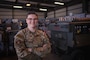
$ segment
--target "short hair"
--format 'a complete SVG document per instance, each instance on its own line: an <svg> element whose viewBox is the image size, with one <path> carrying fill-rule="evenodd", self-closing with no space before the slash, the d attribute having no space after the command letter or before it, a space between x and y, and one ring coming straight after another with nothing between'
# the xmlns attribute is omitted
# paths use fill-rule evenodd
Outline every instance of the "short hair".
<svg viewBox="0 0 90 60"><path fill-rule="evenodd" d="M26 17L31 14L36 14L34 15L38 16L34 11L30 11L27 15Z"/></svg>

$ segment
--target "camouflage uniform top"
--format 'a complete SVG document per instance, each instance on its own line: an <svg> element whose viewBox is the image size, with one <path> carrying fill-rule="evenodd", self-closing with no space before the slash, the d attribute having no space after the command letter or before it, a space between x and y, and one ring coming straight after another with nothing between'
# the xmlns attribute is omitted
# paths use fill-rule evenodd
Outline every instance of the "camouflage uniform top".
<svg viewBox="0 0 90 60"><path fill-rule="evenodd" d="M42 57L46 56L46 54L50 53L51 49L49 40L47 36L43 31L39 30L37 30L33 33L27 28L20 30L14 37L14 46L16 51L17 57L18 55L18 60L22 60L22 58L26 56L31 54L32 53L28 51L27 48L33 48L33 53L37 54L37 55ZM45 46L48 48L46 50L42 51L41 52L39 48L43 46L44 44L48 44L48 46Z"/></svg>

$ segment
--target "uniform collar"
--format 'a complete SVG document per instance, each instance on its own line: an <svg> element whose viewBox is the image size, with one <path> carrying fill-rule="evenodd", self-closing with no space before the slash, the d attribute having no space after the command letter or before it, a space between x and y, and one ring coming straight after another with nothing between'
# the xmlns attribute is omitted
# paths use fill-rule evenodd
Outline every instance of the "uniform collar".
<svg viewBox="0 0 90 60"><path fill-rule="evenodd" d="M29 33L36 36L40 35L38 28L37 30L36 28L35 32L31 32L28 28L26 28L28 33Z"/></svg>

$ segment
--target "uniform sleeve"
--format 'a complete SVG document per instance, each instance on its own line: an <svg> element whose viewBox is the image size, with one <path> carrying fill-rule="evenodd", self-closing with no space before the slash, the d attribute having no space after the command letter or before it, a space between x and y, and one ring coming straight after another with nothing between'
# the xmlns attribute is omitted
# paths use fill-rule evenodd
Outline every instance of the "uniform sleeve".
<svg viewBox="0 0 90 60"><path fill-rule="evenodd" d="M25 46L24 38L25 40L24 35L25 34L21 31L17 33L14 37L14 45L16 52L16 53L19 58L23 58L28 55L30 54L30 53Z"/></svg>
<svg viewBox="0 0 90 60"><path fill-rule="evenodd" d="M42 37L43 39L43 46L42 47L35 48L34 51L36 54L42 57L43 57L50 53L51 51L51 44L49 40L49 39L45 33L43 33ZM43 47L45 44L47 46ZM40 50L43 49L43 51Z"/></svg>

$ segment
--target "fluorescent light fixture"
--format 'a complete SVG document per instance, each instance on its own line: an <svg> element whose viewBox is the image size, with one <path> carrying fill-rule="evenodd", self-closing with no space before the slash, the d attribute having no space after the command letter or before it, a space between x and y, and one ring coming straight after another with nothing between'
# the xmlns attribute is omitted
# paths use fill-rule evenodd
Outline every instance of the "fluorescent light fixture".
<svg viewBox="0 0 90 60"><path fill-rule="evenodd" d="M31 4L29 3L27 4L25 5L27 6L31 6Z"/></svg>
<svg viewBox="0 0 90 60"><path fill-rule="evenodd" d="M13 8L24 8L21 6L13 6Z"/></svg>
<svg viewBox="0 0 90 60"><path fill-rule="evenodd" d="M43 11L47 11L47 9L40 8L39 10Z"/></svg>
<svg viewBox="0 0 90 60"><path fill-rule="evenodd" d="M54 2L54 4L63 5L64 5L64 3L58 2Z"/></svg>

